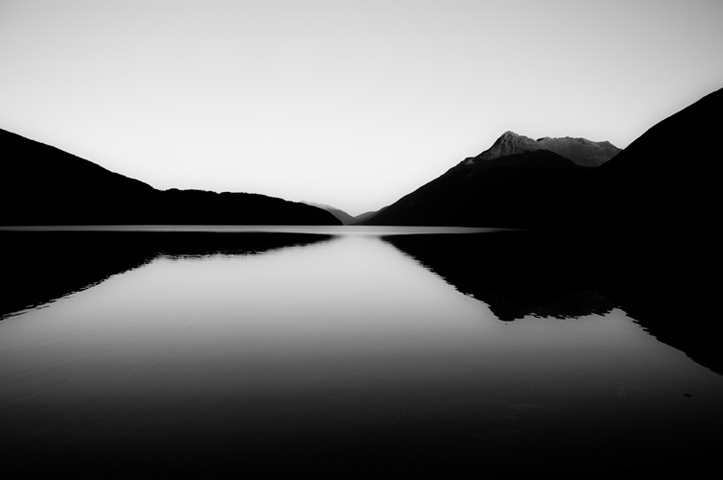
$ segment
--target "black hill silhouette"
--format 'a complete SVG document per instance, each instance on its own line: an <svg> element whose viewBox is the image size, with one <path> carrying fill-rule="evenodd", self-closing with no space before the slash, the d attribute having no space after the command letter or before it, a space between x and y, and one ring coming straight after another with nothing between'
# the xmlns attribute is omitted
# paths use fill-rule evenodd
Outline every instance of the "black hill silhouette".
<svg viewBox="0 0 723 480"><path fill-rule="evenodd" d="M361 222L370 225L461 225L491 227L510 227L593 233L614 241L612 229L624 229L638 237L651 233L656 236L662 227L669 230L666 234L686 243L689 237L680 228L707 229L717 212L718 199L714 161L719 155L716 139L720 136L720 125L716 120L723 106L723 88L708 95L650 128L621 152L608 142L595 142L567 137L534 140L509 132L502 135L491 148L476 157L466 159L442 175Z"/></svg>
<svg viewBox="0 0 723 480"><path fill-rule="evenodd" d="M719 157L716 139L720 136L720 125L716 120L723 106L723 88L706 96L699 101L653 126L621 152L608 142L591 142L584 139L564 138L534 140L509 132L502 135L491 148L476 157L466 159L442 175L361 222L370 225L454 225L525 228L554 231L585 232L605 236L608 241L617 236L611 229L625 229L637 236L651 232L656 236L662 227L678 240L688 241L688 233L681 235L681 228L706 229L716 215L718 200L714 160Z"/></svg>
<svg viewBox="0 0 723 480"><path fill-rule="evenodd" d="M723 109L723 89L719 89L655 125L628 146L625 150L581 181L554 192L509 218L509 225L533 229L558 238L566 245L582 248L615 278L610 283L627 312L660 340L682 349L699 362L719 372L723 372L723 359L714 329L718 310L718 293L711 279L720 266L720 235L715 227L720 211L720 192L716 161L720 156L717 140L720 136L719 114Z"/></svg>
<svg viewBox="0 0 723 480"><path fill-rule="evenodd" d="M620 151L608 142L592 142L586 139L566 138L544 138L536 141L512 132L506 132L486 151L475 157L467 158L441 176L359 223L370 225L434 225L457 226L496 226L501 224L508 216L551 190L582 179L591 171L592 167L604 163Z"/></svg>
<svg viewBox="0 0 723 480"><path fill-rule="evenodd" d="M650 128L613 159L598 168L582 181L546 195L508 219L509 225L540 229L602 231L612 228L630 229L638 234L665 228L677 229L681 228L705 229L717 217L719 194L715 161L720 155L717 140L721 136L719 116L723 108L723 88L708 95Z"/></svg>
<svg viewBox="0 0 723 480"><path fill-rule="evenodd" d="M3 152L3 160L0 166L0 199L4 208L0 211L0 225L190 224L257 225L281 224L290 225L338 225L342 223L327 211L312 206L257 194L172 189L160 191L145 183L110 171L89 161L55 148L0 129L0 148Z"/></svg>

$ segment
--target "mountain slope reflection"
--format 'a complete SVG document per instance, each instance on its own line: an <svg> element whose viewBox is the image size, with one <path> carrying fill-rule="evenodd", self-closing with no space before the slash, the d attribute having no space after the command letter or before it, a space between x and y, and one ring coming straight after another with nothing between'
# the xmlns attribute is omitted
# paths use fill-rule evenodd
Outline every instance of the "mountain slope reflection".
<svg viewBox="0 0 723 480"><path fill-rule="evenodd" d="M6 279L3 294L0 298L0 320L24 309L39 306L74 292L84 290L103 281L111 276L143 266L162 256L174 258L189 257L199 257L218 254L229 255L256 255L291 247L308 245L329 240L331 235L296 233L250 232L239 233L219 232L124 232L102 231L57 231L37 232L5 231L0 233L0 240L3 275Z"/></svg>
<svg viewBox="0 0 723 480"><path fill-rule="evenodd" d="M522 234L497 232L478 235L388 236L383 238L406 254L414 258L426 268L439 275L461 292L487 304L495 315L502 321L510 321L530 315L544 317L573 318L594 314L605 314L618 305L601 291L588 264L559 255L540 242L526 242Z"/></svg>
<svg viewBox="0 0 723 480"><path fill-rule="evenodd" d="M507 321L533 316L566 318L605 313L618 306L660 341L683 351L697 362L719 373L723 373L723 362L716 336L709 333L711 322L718 310L706 293L710 282L697 271L701 267L694 261L685 261L684 252L661 256L658 250L632 242L609 245L595 244L594 239L555 236L525 232L501 231L492 233L460 235L384 236L385 240L443 278L461 292L485 303L500 320Z"/></svg>

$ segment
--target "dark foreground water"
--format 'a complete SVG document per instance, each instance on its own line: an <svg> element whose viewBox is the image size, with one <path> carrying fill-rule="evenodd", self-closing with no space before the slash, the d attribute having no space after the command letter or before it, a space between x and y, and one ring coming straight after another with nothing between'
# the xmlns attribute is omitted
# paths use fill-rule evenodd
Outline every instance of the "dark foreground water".
<svg viewBox="0 0 723 480"><path fill-rule="evenodd" d="M666 473L693 477L716 465L722 421L723 377L657 337L651 317L631 318L627 312L641 309L627 290L616 288L629 273L587 265L583 257L568 259L512 232L439 234L439 230L319 228L308 230L238 231L0 232L7 286L0 325L0 463L26 473L132 477L195 475L202 478L315 474L332 477L411 477L430 473L441 478L551 472L571 478L615 475L621 478L648 478Z"/></svg>

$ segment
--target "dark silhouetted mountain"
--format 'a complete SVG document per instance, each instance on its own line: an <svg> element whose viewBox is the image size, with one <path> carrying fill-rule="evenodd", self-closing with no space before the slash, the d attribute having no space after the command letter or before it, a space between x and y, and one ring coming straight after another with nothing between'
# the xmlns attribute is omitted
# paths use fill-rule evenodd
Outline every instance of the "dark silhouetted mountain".
<svg viewBox="0 0 723 480"><path fill-rule="evenodd" d="M4 158L0 166L0 199L4 208L0 211L0 225L119 224L308 224L336 225L341 223L324 210L303 204L257 194L179 190L159 191L147 184L110 171L96 164L55 148L0 129L0 147Z"/></svg>
<svg viewBox="0 0 723 480"><path fill-rule="evenodd" d="M507 210L508 217L498 219L501 226L528 228L528 232L500 236L469 236L467 249L457 243L445 245L443 239L394 238L391 242L449 281L460 290L486 303L503 320L528 315L573 316L618 306L661 341L682 350L698 362L718 372L723 372L723 356L715 332L719 301L710 275L719 269L719 235L714 228L720 203L717 168L719 125L715 120L723 109L723 88L653 126L624 150L598 168L584 168L585 174L537 191L533 197L522 191L527 201ZM482 181L466 185L477 171L500 175L494 168L471 159L400 201L399 218L409 218L419 203L430 210L443 203L447 209L454 205L450 198L463 202L472 188L480 188ZM502 139L485 158L491 162L521 158L506 147L516 144ZM498 181L513 190L519 184L520 170ZM531 151L524 157L533 163L541 150ZM435 218L418 213L418 219L439 221L444 211ZM539 168L534 174L537 180L544 171ZM489 202L510 197L488 197ZM487 206L477 201L476 209Z"/></svg>
<svg viewBox="0 0 723 480"><path fill-rule="evenodd" d="M171 189L163 192L156 204L159 211L158 217L164 221L150 223L184 224L219 224L264 225L270 224L291 225L338 225L342 224L332 214L322 209L301 203L292 202L277 198L256 194L224 192L220 193L197 190L185 190Z"/></svg>
<svg viewBox="0 0 723 480"><path fill-rule="evenodd" d="M582 166L600 161L617 153L617 149L606 142L597 143L582 139L564 138L548 138L537 141L506 131L489 149L477 156L466 159L438 178L430 182L374 215L360 223L371 225L438 225L461 226L498 226L512 213L532 202L549 191L579 180L590 173L591 167ZM549 147L572 154L577 160L573 160L553 151Z"/></svg>
<svg viewBox="0 0 723 480"><path fill-rule="evenodd" d="M659 234L661 229L704 228L717 217L720 200L716 159L721 158L716 140L720 137L720 122L716 120L723 109L723 88L653 126L614 158L597 169L582 181L540 198L535 204L511 217L509 223L527 227L600 231L612 228L623 228L637 233L654 231Z"/></svg>
<svg viewBox="0 0 723 480"><path fill-rule="evenodd" d="M723 89L720 89L656 124L628 146L624 151L580 181L550 193L509 218L508 225L537 230L541 235L558 237L568 247L583 248L589 258L584 261L604 259L601 274L606 270L615 277L610 283L629 315L638 320L658 339L692 354L693 359L723 373L723 358L715 330L719 308L719 294L711 279L720 266L720 235L715 225L720 216L720 184L716 161L719 157L720 114L723 109Z"/></svg>

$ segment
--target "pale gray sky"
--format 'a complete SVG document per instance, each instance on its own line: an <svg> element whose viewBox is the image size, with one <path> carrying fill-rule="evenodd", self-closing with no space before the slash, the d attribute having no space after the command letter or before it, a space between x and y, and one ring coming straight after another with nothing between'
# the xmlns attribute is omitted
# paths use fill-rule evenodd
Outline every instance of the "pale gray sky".
<svg viewBox="0 0 723 480"><path fill-rule="evenodd" d="M263 193L288 199L328 203L355 214L384 207L468 157L482 152L506 129L528 136L580 136L625 146L657 122L723 85L723 0L510 0L498 1L430 0L300 0L222 1L84 0L0 0L0 127L47 143L164 190L171 187Z"/></svg>

